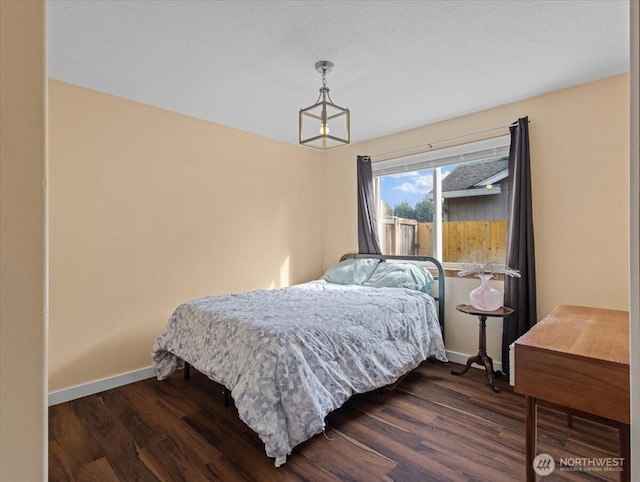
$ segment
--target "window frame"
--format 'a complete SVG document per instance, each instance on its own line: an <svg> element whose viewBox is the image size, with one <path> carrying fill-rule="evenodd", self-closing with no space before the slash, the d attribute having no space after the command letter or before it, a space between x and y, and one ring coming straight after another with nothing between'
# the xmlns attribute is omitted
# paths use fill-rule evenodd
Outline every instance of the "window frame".
<svg viewBox="0 0 640 482"><path fill-rule="evenodd" d="M463 162L478 161L508 156L510 147L511 135L505 135L433 150L372 162L372 174L374 182L374 193L376 201L376 209L378 220L382 205L380 180L382 176L429 169L433 169L434 180L433 185L434 222L433 233L433 251L432 256L441 261L447 269L456 269L460 263L450 261L446 262L442 261L443 254L442 247L442 208L443 200L440 192L442 179L441 174L441 168L446 166ZM378 222L378 238L382 240L382 224Z"/></svg>

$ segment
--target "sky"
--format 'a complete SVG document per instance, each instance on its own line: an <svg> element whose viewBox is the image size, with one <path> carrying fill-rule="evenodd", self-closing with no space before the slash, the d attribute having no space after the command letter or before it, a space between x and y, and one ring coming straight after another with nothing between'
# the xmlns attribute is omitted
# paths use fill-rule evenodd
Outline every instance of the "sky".
<svg viewBox="0 0 640 482"><path fill-rule="evenodd" d="M432 190L433 184L432 169L428 169L419 171L406 172L384 176L381 177L381 198L392 208L406 200L412 207L423 200L428 193ZM443 178L451 172L456 166L442 167L442 176Z"/></svg>

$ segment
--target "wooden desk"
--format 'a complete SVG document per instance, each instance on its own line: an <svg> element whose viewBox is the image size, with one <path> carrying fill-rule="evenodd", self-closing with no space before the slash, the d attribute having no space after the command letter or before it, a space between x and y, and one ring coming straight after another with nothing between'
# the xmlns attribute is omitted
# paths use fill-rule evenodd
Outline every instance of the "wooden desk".
<svg viewBox="0 0 640 482"><path fill-rule="evenodd" d="M575 306L559 306L514 343L514 371L515 391L525 395L526 425L526 467L527 481L535 481L535 474L532 463L536 455L536 434L537 430L536 411L537 404L550 404L568 409L579 415L591 415L605 420L620 429L620 453L624 460L624 469L621 473L621 480L629 480L630 448L629 323L629 312Z"/></svg>

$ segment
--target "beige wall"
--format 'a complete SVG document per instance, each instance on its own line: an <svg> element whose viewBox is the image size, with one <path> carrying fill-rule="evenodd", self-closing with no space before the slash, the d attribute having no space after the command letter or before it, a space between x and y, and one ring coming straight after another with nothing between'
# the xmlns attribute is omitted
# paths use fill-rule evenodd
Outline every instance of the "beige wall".
<svg viewBox="0 0 640 482"><path fill-rule="evenodd" d="M357 249L355 157L358 153L372 155L507 125L520 117L529 116L532 120L530 127L538 298L538 313L541 318L558 304L581 304L627 310L629 305L628 285L629 275L628 219L629 207L628 187L629 139L629 76L625 74L586 84L348 147L329 153L325 171L325 220L324 265L328 267L341 253ZM471 285L469 280L448 278L447 329L447 349L458 353L471 354L477 350L477 321L454 311L455 304L464 302ZM501 324L493 320L488 323L488 349L491 356L500 361ZM492 135L509 134L506 128ZM463 139L467 142L482 138L478 136ZM439 149L453 144L438 144Z"/></svg>
<svg viewBox="0 0 640 482"><path fill-rule="evenodd" d="M50 211L51 282L49 382L53 391L151 366L151 347L175 307L181 302L202 296L284 286L318 277L322 270L322 216L323 170L321 153L53 80L49 80L50 159Z"/></svg>
<svg viewBox="0 0 640 482"><path fill-rule="evenodd" d="M40 481L46 479L47 463L46 390L46 215L46 89L45 6L43 1L0 1L0 8L0 158L0 293L0 481Z"/></svg>

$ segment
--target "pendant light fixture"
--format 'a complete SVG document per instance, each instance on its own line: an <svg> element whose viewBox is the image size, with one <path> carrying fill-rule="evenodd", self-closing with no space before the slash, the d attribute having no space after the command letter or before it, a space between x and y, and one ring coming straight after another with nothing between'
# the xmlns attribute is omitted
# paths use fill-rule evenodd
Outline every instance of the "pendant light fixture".
<svg viewBox="0 0 640 482"><path fill-rule="evenodd" d="M299 143L317 149L326 150L345 145L350 143L350 110L334 104L329 95L330 90L327 86L326 74L333 70L334 64L329 61L320 61L315 64L315 68L322 76L322 86L319 90L320 94L314 105L299 110Z"/></svg>

